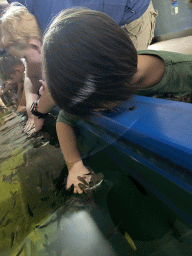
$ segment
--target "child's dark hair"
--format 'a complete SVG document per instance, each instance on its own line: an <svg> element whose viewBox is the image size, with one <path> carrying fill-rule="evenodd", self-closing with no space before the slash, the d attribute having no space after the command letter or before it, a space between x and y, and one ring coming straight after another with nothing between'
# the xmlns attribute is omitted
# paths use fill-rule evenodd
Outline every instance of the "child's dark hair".
<svg viewBox="0 0 192 256"><path fill-rule="evenodd" d="M21 59L17 57L6 53L1 56L0 57L0 79L3 81L7 81L11 79L11 75L15 73L15 68L16 68L24 63L22 61Z"/></svg>
<svg viewBox="0 0 192 256"><path fill-rule="evenodd" d="M137 52L132 42L125 31L118 26L110 17L103 13L83 8L75 8L63 11L57 16L45 34L43 46L43 65L45 77L51 94L56 103L67 112L82 118L90 117L96 109L110 108L114 103L118 104L127 100L136 92L131 81L137 70Z"/></svg>

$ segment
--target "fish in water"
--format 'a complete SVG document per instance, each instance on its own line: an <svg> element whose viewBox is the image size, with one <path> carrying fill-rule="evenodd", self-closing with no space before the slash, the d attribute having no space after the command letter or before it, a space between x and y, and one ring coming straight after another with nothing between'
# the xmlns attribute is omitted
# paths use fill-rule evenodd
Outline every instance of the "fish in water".
<svg viewBox="0 0 192 256"><path fill-rule="evenodd" d="M11 249L12 247L15 239L15 235L13 231L11 234Z"/></svg>
<svg viewBox="0 0 192 256"><path fill-rule="evenodd" d="M31 217L33 217L33 213L30 208L28 203L27 206L28 212Z"/></svg>
<svg viewBox="0 0 192 256"><path fill-rule="evenodd" d="M20 249L16 256L22 255L21 254L25 246L24 244Z"/></svg>
<svg viewBox="0 0 192 256"><path fill-rule="evenodd" d="M3 221L4 221L6 217L9 212L9 210L5 215L0 222L0 226L1 225Z"/></svg>

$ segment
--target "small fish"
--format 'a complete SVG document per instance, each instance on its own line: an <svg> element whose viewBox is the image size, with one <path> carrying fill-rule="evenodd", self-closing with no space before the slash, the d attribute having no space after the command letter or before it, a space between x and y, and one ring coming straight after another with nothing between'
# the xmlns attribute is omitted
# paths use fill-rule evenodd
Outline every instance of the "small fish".
<svg viewBox="0 0 192 256"><path fill-rule="evenodd" d="M48 250L49 247L50 246L44 243L43 244L44 248L47 248Z"/></svg>
<svg viewBox="0 0 192 256"><path fill-rule="evenodd" d="M3 175L3 182L7 180L7 176L5 175Z"/></svg>
<svg viewBox="0 0 192 256"><path fill-rule="evenodd" d="M14 238L15 238L14 232L12 232L11 235L11 249L12 247L14 242Z"/></svg>
<svg viewBox="0 0 192 256"><path fill-rule="evenodd" d="M147 195L147 193L143 186L137 181L133 178L130 176L129 175L129 179L131 179L133 183L137 188L143 195Z"/></svg>
<svg viewBox="0 0 192 256"><path fill-rule="evenodd" d="M11 190L10 193L12 196L16 195L17 191L14 192L14 194Z"/></svg>
<svg viewBox="0 0 192 256"><path fill-rule="evenodd" d="M125 237L127 241L133 250L136 251L137 249L133 241L130 236L126 231L125 233Z"/></svg>
<svg viewBox="0 0 192 256"><path fill-rule="evenodd" d="M84 185L89 186L89 185L86 181L86 180L79 176L76 178L81 181Z"/></svg>
<svg viewBox="0 0 192 256"><path fill-rule="evenodd" d="M20 249L16 256L22 255L21 254L25 246L25 243Z"/></svg>
<svg viewBox="0 0 192 256"><path fill-rule="evenodd" d="M48 239L48 237L46 233L44 236L47 241Z"/></svg>
<svg viewBox="0 0 192 256"><path fill-rule="evenodd" d="M46 225L37 225L36 228L40 229L44 228L48 226L48 224L44 224Z"/></svg>
<svg viewBox="0 0 192 256"><path fill-rule="evenodd" d="M12 207L13 209L16 203L16 199L15 198L11 198L12 202Z"/></svg>
<svg viewBox="0 0 192 256"><path fill-rule="evenodd" d="M3 221L4 221L6 217L9 212L9 210L5 215L0 222L0 226L1 225Z"/></svg>
<svg viewBox="0 0 192 256"><path fill-rule="evenodd" d="M11 222L11 218L10 220L9 218L4 226L5 227Z"/></svg>
<svg viewBox="0 0 192 256"><path fill-rule="evenodd" d="M40 225L36 226L36 228L41 229L46 227L55 221L51 220L49 222L43 225Z"/></svg>
<svg viewBox="0 0 192 256"><path fill-rule="evenodd" d="M30 208L28 202L27 204L28 212L31 217L33 217L33 213Z"/></svg>

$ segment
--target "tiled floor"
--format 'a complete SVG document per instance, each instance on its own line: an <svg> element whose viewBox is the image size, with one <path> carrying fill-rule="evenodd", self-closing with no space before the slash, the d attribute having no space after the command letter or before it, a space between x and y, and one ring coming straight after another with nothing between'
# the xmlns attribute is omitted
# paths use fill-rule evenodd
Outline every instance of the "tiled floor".
<svg viewBox="0 0 192 256"><path fill-rule="evenodd" d="M188 54L192 54L192 36L188 36L186 37L173 39L160 42L155 43L149 46L148 49L155 50L161 50L177 52L182 53Z"/></svg>

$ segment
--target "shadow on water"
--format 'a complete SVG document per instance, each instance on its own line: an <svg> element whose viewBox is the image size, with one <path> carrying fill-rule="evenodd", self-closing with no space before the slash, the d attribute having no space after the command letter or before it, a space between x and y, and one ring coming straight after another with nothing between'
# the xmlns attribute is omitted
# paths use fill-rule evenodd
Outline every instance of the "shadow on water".
<svg viewBox="0 0 192 256"><path fill-rule="evenodd" d="M10 112L0 117L0 243L0 256L14 256L18 255L25 256L60 255L64 256L71 255L76 256L87 255L91 256L100 255L131 255L142 256L191 255L192 245L191 241L192 235L191 229L182 223L175 214L148 190L130 176L124 175L124 171L114 160L109 158L103 151L87 159L86 163L96 172L99 186L80 196L75 196L64 190L64 182L67 172L61 151L58 145L55 130L55 119L50 118L41 132L30 138L22 131L26 121L26 117ZM104 173L105 179L99 173Z"/></svg>

